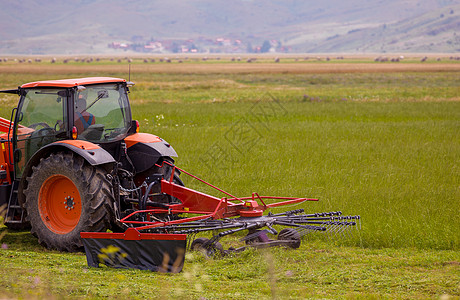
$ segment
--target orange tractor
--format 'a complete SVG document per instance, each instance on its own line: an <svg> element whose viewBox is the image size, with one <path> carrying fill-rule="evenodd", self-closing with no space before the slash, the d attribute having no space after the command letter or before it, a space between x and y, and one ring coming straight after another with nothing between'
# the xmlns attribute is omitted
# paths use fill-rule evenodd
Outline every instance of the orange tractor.
<svg viewBox="0 0 460 300"><path fill-rule="evenodd" d="M181 271L186 248L205 250L206 254L237 252L245 248L224 250L219 241L224 236L244 230L249 232L242 240L249 246L264 247L280 245L295 248L300 247L300 236L315 231L332 232L336 234L356 225L360 216L342 216L340 212L304 214L302 209L275 214L263 214L270 208L288 204L295 204L316 199L289 197L266 197L253 193L251 197L236 197L175 166L172 157L178 156L170 144L155 135L139 132L139 123L132 119L128 95L132 83L123 79L105 77L41 81L24 84L16 89L0 91L4 93L17 94L20 98L18 106L13 109L10 120L0 118L0 204L4 212L4 222L9 229L30 228L32 233L44 247L65 251L77 251L85 247L89 265L96 266L101 263L114 266L156 270L166 264L165 271ZM185 187L179 177L181 173L194 178L224 194L221 199ZM200 237L192 241L191 236L211 230L214 234L211 239ZM278 233L274 225L287 227ZM278 235L276 240L268 238L267 234Z"/></svg>
<svg viewBox="0 0 460 300"><path fill-rule="evenodd" d="M129 199L121 201L127 192L120 191L118 187L132 188L136 182L142 183L149 174L168 172L167 167L160 169L155 165L164 161L173 162L172 157L178 155L167 142L156 136L138 132L138 122L132 120L128 94L131 83L119 78L96 77L75 79L33 82L22 85L17 89L0 91L20 95L18 107L13 110L11 120L0 119L1 142L0 163L0 202L7 210L5 224L10 228L23 228L30 225L33 233L45 247L76 252L82 246L80 231L104 231L123 226L116 222L122 217L121 213L130 211L133 206ZM156 201L171 202L171 197L164 195ZM174 174L174 180L180 184L179 174Z"/></svg>

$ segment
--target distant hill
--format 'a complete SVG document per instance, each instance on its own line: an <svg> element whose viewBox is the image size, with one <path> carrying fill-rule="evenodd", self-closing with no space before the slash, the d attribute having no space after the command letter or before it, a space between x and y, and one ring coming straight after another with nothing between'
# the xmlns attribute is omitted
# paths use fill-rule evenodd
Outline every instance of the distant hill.
<svg viewBox="0 0 460 300"><path fill-rule="evenodd" d="M23 0L3 3L0 12L0 54L66 54L115 53L122 50L107 47L112 42L141 44L156 40L188 40L213 41L219 38L242 41L239 50L262 44L267 40L274 41L286 51L297 52L412 52L416 51L431 52L459 52L458 38L460 14L460 0L325 0L319 1L303 0L167 0L85 0L69 1L49 0L45 1ZM200 50L209 48L204 44ZM171 51L171 47L163 51Z"/></svg>
<svg viewBox="0 0 460 300"><path fill-rule="evenodd" d="M354 29L344 34L332 36L314 45L299 45L299 47L305 47L306 51L321 52L329 52L333 51L342 52L374 52L378 53L393 52L446 52L451 53L456 52L460 52L460 5L445 8L435 9L427 13L392 23Z"/></svg>

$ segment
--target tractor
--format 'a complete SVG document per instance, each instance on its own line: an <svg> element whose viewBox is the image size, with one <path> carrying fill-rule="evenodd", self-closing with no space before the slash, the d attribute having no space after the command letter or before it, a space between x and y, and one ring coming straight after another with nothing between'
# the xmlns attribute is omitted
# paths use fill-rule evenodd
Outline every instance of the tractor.
<svg viewBox="0 0 460 300"><path fill-rule="evenodd" d="M182 269L186 249L200 250L209 255L239 252L248 247L263 247L280 246L299 248L302 236L311 232L343 233L359 224L360 216L343 216L340 211L308 214L299 209L279 213L265 212L275 207L299 204L306 201L318 201L313 198L259 196L257 192L248 197L237 197L176 166L173 159L177 154L171 145L160 137L146 133L139 133L139 122L132 119L128 95L133 83L124 79L107 77L84 78L27 82L16 89L0 91L20 96L18 106L12 110L10 121L0 117L0 208L4 213L4 224L11 229L29 229L45 248L71 252L85 249L89 266L97 266L101 263L111 266L177 272ZM216 197L185 187L181 178L188 175L224 196ZM227 235L248 231L241 239L245 246L224 250L219 241ZM212 238L200 237L192 239L196 234L212 231ZM278 232L280 226L286 227Z"/></svg>
<svg viewBox="0 0 460 300"><path fill-rule="evenodd" d="M135 192L128 192L152 174L170 175L173 158L177 155L172 146L158 136L139 132L139 122L132 120L128 94L132 83L123 79L103 77L42 81L27 83L15 89L0 92L20 95L18 107L13 109L10 120L0 119L1 142L0 165L0 205L6 208L5 224L9 228L15 229L31 227L31 232L43 246L57 250L76 251L82 248L80 231L92 231L120 230L125 226L117 222L123 215L133 211L135 200L131 197ZM166 195L159 195L154 201L161 203L171 203L176 200ZM182 184L177 171L173 176L176 183ZM169 162L160 168L163 162Z"/></svg>

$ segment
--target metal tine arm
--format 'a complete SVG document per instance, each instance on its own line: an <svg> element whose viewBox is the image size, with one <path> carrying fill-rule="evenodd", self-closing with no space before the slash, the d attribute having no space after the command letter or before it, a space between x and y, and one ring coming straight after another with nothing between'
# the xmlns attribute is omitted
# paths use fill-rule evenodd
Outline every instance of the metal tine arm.
<svg viewBox="0 0 460 300"><path fill-rule="evenodd" d="M335 212L325 212L321 213L307 214L297 215L299 216L311 218L318 217L326 217L341 216L342 214L342 212L341 211L337 211Z"/></svg>
<svg viewBox="0 0 460 300"><path fill-rule="evenodd" d="M304 228L299 229L301 230L297 230L300 235L300 236L304 236L311 233L317 231L315 230Z"/></svg>
<svg viewBox="0 0 460 300"><path fill-rule="evenodd" d="M173 225L156 228L157 229L163 229L167 231L173 231L176 233L195 233L214 230L227 229L242 227L244 228L247 227L247 224L241 223L238 223L234 224L230 224L218 226L198 226L190 227L186 225L181 226Z"/></svg>
<svg viewBox="0 0 460 300"><path fill-rule="evenodd" d="M332 222L327 222L327 224L326 224L328 229L326 230L332 233L336 234L336 230L338 227L338 226L337 222L334 222L330 221Z"/></svg>
<svg viewBox="0 0 460 300"><path fill-rule="evenodd" d="M289 216L304 212L304 209L298 209L296 210L286 211L286 212L275 214L269 213L268 216L271 217L285 216Z"/></svg>
<svg viewBox="0 0 460 300"><path fill-rule="evenodd" d="M356 222L346 222L344 225L344 227L341 232L344 234L346 233L349 237L350 235L350 233L351 229L350 231L351 226L355 226L356 224Z"/></svg>
<svg viewBox="0 0 460 300"><path fill-rule="evenodd" d="M276 222L273 224L285 226L290 226L299 228L303 228L318 231L325 231L326 229L326 227L311 226L307 225L294 224L290 223L280 222Z"/></svg>
<svg viewBox="0 0 460 300"><path fill-rule="evenodd" d="M332 221L333 219L333 217L323 217L311 218L307 218L300 216L296 216L294 217L287 217L275 218L276 220L283 221L293 221L299 223L314 221Z"/></svg>

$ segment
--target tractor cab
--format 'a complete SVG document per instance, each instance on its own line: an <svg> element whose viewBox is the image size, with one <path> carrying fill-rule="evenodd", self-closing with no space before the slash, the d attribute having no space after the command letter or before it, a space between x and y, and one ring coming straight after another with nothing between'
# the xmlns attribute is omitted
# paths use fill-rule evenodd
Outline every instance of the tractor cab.
<svg viewBox="0 0 460 300"><path fill-rule="evenodd" d="M44 81L28 83L21 86L18 91L21 96L16 114L13 141L15 151L14 155L16 163L15 170L16 177L22 176L24 166L37 151L48 144L62 140L83 140L97 144L112 144L123 139L127 136L132 124L130 108L127 93L129 84L124 79L98 77L90 78Z"/></svg>
<svg viewBox="0 0 460 300"><path fill-rule="evenodd" d="M96 143L105 143L123 139L126 135L131 125L131 114L128 101L126 83L107 83L101 84L82 86L78 86L74 91L73 100L73 126L76 128L77 138L90 141Z"/></svg>

